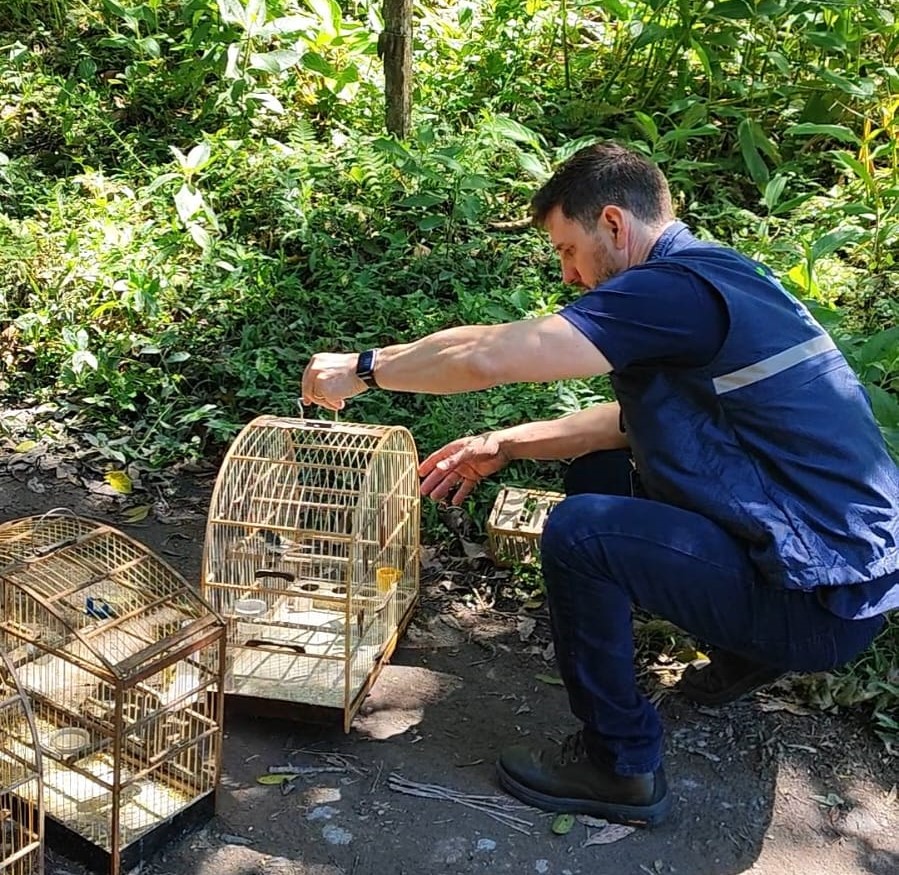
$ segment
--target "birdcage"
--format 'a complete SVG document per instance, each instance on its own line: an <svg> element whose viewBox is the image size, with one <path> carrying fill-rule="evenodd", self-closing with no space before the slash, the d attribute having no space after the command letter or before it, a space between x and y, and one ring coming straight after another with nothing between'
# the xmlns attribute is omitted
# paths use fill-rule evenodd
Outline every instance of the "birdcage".
<svg viewBox="0 0 899 875"><path fill-rule="evenodd" d="M393 651L417 601L419 577L419 486L415 445L409 432L403 428L260 416L240 433L225 458L213 494L206 536L203 567L203 593L229 623L226 692L242 696L342 709L345 731L369 688Z"/></svg>
<svg viewBox="0 0 899 875"><path fill-rule="evenodd" d="M20 684L31 702L42 759L47 842L96 870L114 875L132 868L171 836L213 814L220 765L224 623L171 567L139 543L106 525L74 516L55 514L16 520L0 527L0 647L8 653ZM25 802L36 801L24 787L15 793Z"/></svg>
<svg viewBox="0 0 899 875"><path fill-rule="evenodd" d="M560 493L513 487L503 487L498 494L487 522L488 540L494 560L498 565L507 566L532 562L539 554L539 544L544 525L550 512L565 496Z"/></svg>
<svg viewBox="0 0 899 875"><path fill-rule="evenodd" d="M28 699L17 679L12 664L4 654L0 654L0 875L43 875L43 841L44 829L41 755L36 728Z"/></svg>

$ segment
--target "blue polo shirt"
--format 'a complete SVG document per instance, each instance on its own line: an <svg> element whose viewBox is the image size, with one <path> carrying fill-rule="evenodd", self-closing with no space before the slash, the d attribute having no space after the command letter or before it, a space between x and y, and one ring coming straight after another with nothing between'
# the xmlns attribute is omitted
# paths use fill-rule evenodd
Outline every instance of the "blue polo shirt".
<svg viewBox="0 0 899 875"><path fill-rule="evenodd" d="M669 260L655 267L652 262L697 245L709 245L697 240L682 222L674 222L662 233L645 262L611 278L563 309L560 314L586 336L609 361L614 372L644 366L650 368L700 368L710 364L720 351L729 332L729 316L722 294L696 273L682 268ZM867 583L818 589L819 599L830 612L845 618L863 618L880 613L897 583L897 574Z"/></svg>
<svg viewBox="0 0 899 875"><path fill-rule="evenodd" d="M692 272L669 264L656 269L651 262L700 243L683 222L675 222L664 231L652 249L646 262L612 278L563 309L560 314L589 339L617 371L636 365L660 367L701 367L709 364L721 348L729 328L728 314L724 301L712 285Z"/></svg>

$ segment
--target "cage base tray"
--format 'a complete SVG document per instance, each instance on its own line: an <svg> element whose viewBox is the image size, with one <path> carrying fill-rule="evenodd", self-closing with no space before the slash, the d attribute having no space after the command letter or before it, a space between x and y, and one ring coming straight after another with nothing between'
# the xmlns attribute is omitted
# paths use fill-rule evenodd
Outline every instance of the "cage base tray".
<svg viewBox="0 0 899 875"><path fill-rule="evenodd" d="M170 842L199 827L215 815L215 792L211 791L198 799L172 817L156 826L119 851L119 866L114 868L115 855L90 841L51 816L47 816L45 822L45 834L48 845L66 858L82 864L100 875L117 875L129 872Z"/></svg>

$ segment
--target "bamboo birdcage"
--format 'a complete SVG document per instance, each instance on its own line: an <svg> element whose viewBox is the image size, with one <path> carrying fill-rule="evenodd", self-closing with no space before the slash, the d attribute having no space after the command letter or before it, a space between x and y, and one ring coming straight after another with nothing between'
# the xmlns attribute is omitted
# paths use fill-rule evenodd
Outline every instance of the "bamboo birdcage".
<svg viewBox="0 0 899 875"><path fill-rule="evenodd" d="M531 562L538 557L540 539L546 520L553 508L566 497L561 493L514 487L503 487L498 494L487 522L488 541L496 565L507 566Z"/></svg>
<svg viewBox="0 0 899 875"><path fill-rule="evenodd" d="M169 565L137 542L109 526L72 515L50 515L20 519L0 526L0 647L8 654L20 683L31 701L43 762L44 801L48 843L58 842L63 853L111 875L129 870L176 832L212 815L220 767L224 623ZM22 801L35 801L24 790L18 793Z"/></svg>
<svg viewBox="0 0 899 875"><path fill-rule="evenodd" d="M5 654L0 654L0 875L43 875L44 827L41 754L37 731L29 701L17 678L11 662Z"/></svg>
<svg viewBox="0 0 899 875"><path fill-rule="evenodd" d="M419 578L419 485L416 450L411 434L404 428L262 416L250 423L235 440L223 463L212 498L203 558L203 594L229 622L226 692L247 697L342 709L346 732L371 683L393 651L417 601Z"/></svg>

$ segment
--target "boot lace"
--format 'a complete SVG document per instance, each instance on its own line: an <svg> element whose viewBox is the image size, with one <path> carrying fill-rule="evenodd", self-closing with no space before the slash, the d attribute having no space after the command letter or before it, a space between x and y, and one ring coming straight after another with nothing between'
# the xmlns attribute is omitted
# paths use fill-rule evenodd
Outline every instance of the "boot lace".
<svg viewBox="0 0 899 875"><path fill-rule="evenodd" d="M579 762L588 758L587 751L584 743L582 730L578 730L565 738L562 743L559 754L559 763L563 766Z"/></svg>

